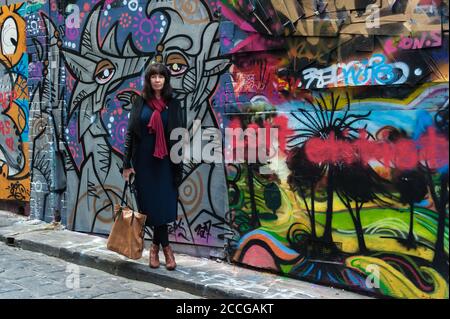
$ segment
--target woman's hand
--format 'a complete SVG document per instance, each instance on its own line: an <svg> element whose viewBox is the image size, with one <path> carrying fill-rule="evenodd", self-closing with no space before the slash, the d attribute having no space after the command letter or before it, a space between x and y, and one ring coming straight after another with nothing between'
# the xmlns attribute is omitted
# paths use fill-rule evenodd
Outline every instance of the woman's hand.
<svg viewBox="0 0 450 319"><path fill-rule="evenodd" d="M124 169L122 174L124 179L125 179L125 181L129 182L129 178L131 174L135 174L135 172L133 168L127 168L129 169Z"/></svg>

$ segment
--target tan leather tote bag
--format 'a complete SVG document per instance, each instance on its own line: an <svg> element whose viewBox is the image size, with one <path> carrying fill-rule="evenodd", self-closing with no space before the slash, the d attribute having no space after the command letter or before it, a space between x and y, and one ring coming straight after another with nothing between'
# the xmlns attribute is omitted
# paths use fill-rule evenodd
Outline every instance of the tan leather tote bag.
<svg viewBox="0 0 450 319"><path fill-rule="evenodd" d="M132 209L124 204L126 190L129 184L126 181L122 197L121 205L117 204L114 207L114 218L115 220L108 238L107 244L107 248L112 251L116 252L131 259L141 259L144 245L145 225L146 215ZM135 197L137 204L136 191L133 184L133 187L130 186L130 191Z"/></svg>

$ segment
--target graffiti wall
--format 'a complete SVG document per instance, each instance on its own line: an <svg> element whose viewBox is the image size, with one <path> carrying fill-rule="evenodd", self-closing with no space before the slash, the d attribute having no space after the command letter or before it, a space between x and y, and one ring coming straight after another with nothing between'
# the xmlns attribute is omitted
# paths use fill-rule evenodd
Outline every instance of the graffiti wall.
<svg viewBox="0 0 450 319"><path fill-rule="evenodd" d="M28 126L29 104L27 80L28 76L28 59L26 45L25 21L26 13L26 2L17 4L5 5L0 6L0 32L1 36L0 49L0 154L0 200L26 202L30 201L30 181Z"/></svg>
<svg viewBox="0 0 450 319"><path fill-rule="evenodd" d="M233 262L324 284L398 298L448 298L448 2L439 0L389 1L320 1L274 0L260 1L152 0L56 1L30 1L25 9L19 5L2 7L0 26L8 33L13 23L25 23L26 41L21 47L21 37L2 37L3 52L1 61L3 113L1 131L2 199L15 193L30 174L32 214L44 220L59 218L72 230L108 234L112 225L112 207L121 201L124 182L120 174L126 129L132 102L142 88L142 73L152 60L165 63L171 72L173 89L186 117L191 149L195 143L209 144L203 133L209 129L261 129L277 128L277 155L266 162L206 162L194 157L185 163L178 207L178 220L169 227L171 242L224 250ZM225 155L239 148L262 147L243 139L219 145ZM133 202L131 195L125 194L125 201Z"/></svg>
<svg viewBox="0 0 450 319"><path fill-rule="evenodd" d="M448 3L443 1L287 1L224 2L221 12L224 18L221 37L223 55L233 57L230 71L223 79L217 98L224 102L225 116L231 125L266 127L266 121L279 128L280 152L268 165L272 173L261 174L261 164L231 164L227 166L231 221L235 234L233 261L285 274L292 277L384 295L405 298L448 298Z"/></svg>
<svg viewBox="0 0 450 319"><path fill-rule="evenodd" d="M202 131L192 127L195 119L202 120L202 129L220 128L210 100L218 84L220 76L229 65L229 60L220 57L219 22L214 19L212 13L215 8L196 0L193 7L182 1L74 1L68 3L52 1L46 4L35 4L30 12L29 23L36 27L29 34L29 40L33 47L34 59L30 64L34 72L41 75L42 80L33 82L32 110L33 144L33 212L42 219L52 219L59 214L69 228L78 231L108 234L113 223L113 205L120 203L124 182L120 172L126 131L132 102L141 89L144 70L151 61L164 61L170 70L175 96L180 101L187 120L187 127L192 133L191 139L197 138ZM223 249L225 233L230 233L225 218L228 206L225 166L220 163L205 163L192 160L184 165L183 182L180 187L179 212L178 220L169 228L172 242ZM132 194L127 194L125 199L133 204Z"/></svg>
<svg viewBox="0 0 450 319"><path fill-rule="evenodd" d="M32 193L30 201L31 214L36 217L47 221L60 220L67 224L65 209L67 209L66 193L67 189L66 183L68 166L66 153L64 132L66 112L65 91L65 69L61 62L60 49L62 45L61 37L64 33L64 21L63 17L54 18L55 22L51 19L58 14L56 2L36 1L28 4L27 25L27 43L29 59L30 117L29 123L30 129L31 159L31 187ZM63 25L58 27L56 23L60 23Z"/></svg>

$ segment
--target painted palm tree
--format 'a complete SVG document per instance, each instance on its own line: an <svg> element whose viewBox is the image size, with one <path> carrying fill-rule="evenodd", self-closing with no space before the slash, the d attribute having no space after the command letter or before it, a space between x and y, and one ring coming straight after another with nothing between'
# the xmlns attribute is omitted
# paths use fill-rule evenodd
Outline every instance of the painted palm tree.
<svg viewBox="0 0 450 319"><path fill-rule="evenodd" d="M291 173L288 177L288 183L292 189L298 193L303 200L311 225L311 236L313 240L317 239L315 221L315 198L316 188L324 173L324 166L316 164L309 160L306 154L304 145L301 147L296 147L290 150L288 158L286 162ZM307 198L310 197L310 202L308 205Z"/></svg>
<svg viewBox="0 0 450 319"><path fill-rule="evenodd" d="M335 98L334 93L331 93L329 103L321 93L318 97L314 98L314 102L306 102L310 105L310 109L299 108L297 112L291 114L299 123L300 127L295 129L296 133L288 138L288 146L292 147L307 146L307 141L316 138L325 140L331 138L340 141L348 141L357 140L359 133L359 128L355 125L367 120L372 111L362 114L358 114L350 113L351 108L349 95L346 92L346 105L342 110L338 110L340 95ZM333 248L332 229L333 200L335 189L335 172L338 166L343 163L327 161L327 162L320 163L324 165L324 170L320 172L325 174L327 179L327 202L325 228L322 239Z"/></svg>
<svg viewBox="0 0 450 319"><path fill-rule="evenodd" d="M410 209L410 216L409 231L407 239L405 245L409 248L417 248L414 232L414 211L415 203L421 202L424 199L428 192L427 186L427 182L424 174L418 170L408 170L400 173L395 179L394 183L398 192L400 193L400 201L404 204L409 205Z"/></svg>
<svg viewBox="0 0 450 319"><path fill-rule="evenodd" d="M255 193L254 177L255 167L256 163L249 163L248 158L249 148L254 147L254 144L248 144L248 140L241 140L232 146L233 153L235 149L243 149L246 151L245 155L244 164L246 168L248 188L249 192L249 197L251 208L251 216L249 222L249 226L253 229L259 228L261 226L260 221L258 216L258 212L256 204ZM245 132L248 127L251 126L251 121L247 118L240 117L236 117L231 120L229 127L234 129L241 128Z"/></svg>
<svg viewBox="0 0 450 319"><path fill-rule="evenodd" d="M266 207L268 207L272 212L274 217L276 218L276 214L277 210L281 207L282 203L282 199L281 192L278 186L275 182L271 182L264 186L264 199Z"/></svg>
<svg viewBox="0 0 450 319"><path fill-rule="evenodd" d="M269 128L276 128L278 131L278 152L285 152L286 146L286 137L292 134L292 130L288 129L288 118L283 115L277 115L273 107L265 103L257 103L250 105L248 109L243 111L243 113L251 113L251 115L233 117L229 123L228 128L237 129L242 129L244 133L248 129L254 129L256 133L254 141L242 138L237 143L232 145L232 149L244 149L244 162L247 172L247 178L251 208L251 216L249 224L252 228L257 228L261 225L256 202L255 179L257 178L259 170L265 164L259 156L259 148L264 148L265 154L270 153L268 151L274 141L271 140L271 144L265 143L268 139L258 137L260 128L265 130L266 137L270 137ZM264 197L265 203L269 209L271 209L276 216L276 211L281 205L281 196L277 185L270 183L265 186ZM258 154L257 162L249 162L248 157L250 153ZM259 145L262 140L263 144Z"/></svg>
<svg viewBox="0 0 450 319"><path fill-rule="evenodd" d="M361 211L365 203L376 202L381 205L388 204L382 200L381 196L392 197L387 191L388 182L380 177L369 165L359 162L350 164L337 166L335 172L335 189L338 196L347 209L350 215L354 225L357 237L359 252L363 254L367 253L368 251L365 241L361 215Z"/></svg>

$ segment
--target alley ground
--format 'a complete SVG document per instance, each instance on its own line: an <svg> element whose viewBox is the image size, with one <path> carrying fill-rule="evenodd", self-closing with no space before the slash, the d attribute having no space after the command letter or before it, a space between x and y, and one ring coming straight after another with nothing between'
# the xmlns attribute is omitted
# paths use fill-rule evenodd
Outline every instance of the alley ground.
<svg viewBox="0 0 450 319"><path fill-rule="evenodd" d="M55 299L95 299L99 298L116 299L184 299L201 298L190 294L145 282L136 281L112 275L102 271L69 263L59 259L42 254L19 249L0 242L0 299L26 299L30 298Z"/></svg>

